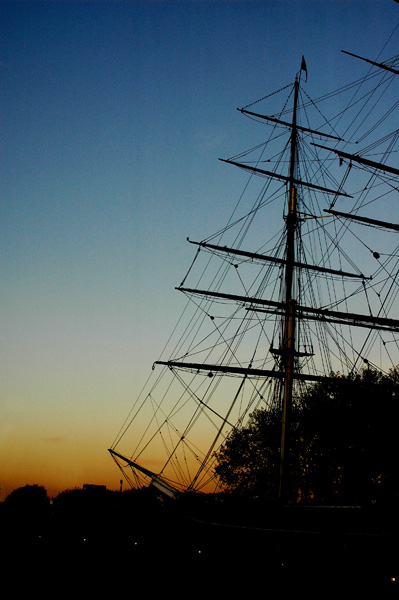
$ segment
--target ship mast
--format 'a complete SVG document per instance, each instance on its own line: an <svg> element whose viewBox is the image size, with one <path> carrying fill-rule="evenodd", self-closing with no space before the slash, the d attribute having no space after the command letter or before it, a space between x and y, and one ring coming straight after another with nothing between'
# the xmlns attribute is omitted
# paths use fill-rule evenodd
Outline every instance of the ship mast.
<svg viewBox="0 0 399 600"><path fill-rule="evenodd" d="M292 396L294 373L295 336L296 314L296 301L293 297L293 278L295 258L295 234L297 223L297 200L295 183L296 179L297 157L297 107L299 88L299 82L297 77L294 84L294 100L291 135L290 161L288 191L288 209L286 219L286 259L285 282L285 304L286 308L283 326L282 356L284 376L282 403L282 420L280 456L279 491L279 500L284 502L286 495L286 476L289 442L290 419L292 404Z"/></svg>

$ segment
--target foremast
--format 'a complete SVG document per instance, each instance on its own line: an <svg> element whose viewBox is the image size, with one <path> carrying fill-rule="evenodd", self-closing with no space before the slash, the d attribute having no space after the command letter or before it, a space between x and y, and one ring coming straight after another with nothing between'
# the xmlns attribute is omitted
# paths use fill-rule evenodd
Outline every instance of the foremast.
<svg viewBox="0 0 399 600"><path fill-rule="evenodd" d="M286 222L286 259L285 282L285 314L283 326L282 355L282 369L284 373L284 378L282 400L282 420L280 454L279 493L279 501L284 501L286 496L285 475L288 459L290 420L292 404L294 373L295 340L296 318L296 301L294 297L293 280L295 258L295 237L298 220L297 215L297 191L296 187L297 153L297 108L299 88L299 82L297 77L294 84L294 101L291 131L290 165L289 172L288 199Z"/></svg>
<svg viewBox="0 0 399 600"><path fill-rule="evenodd" d="M297 186L303 185L316 190L346 196L345 192L333 190L311 183L303 182L298 171L298 132L303 129L297 123L297 112L300 82L297 75L294 84L293 115L291 123L283 123L291 129L289 164L288 175L271 173L255 167L228 160L220 159L224 162L246 169L253 173L270 176L287 182L287 194L285 256L282 262L285 267L281 302L277 303L281 309L282 323L280 348L275 353L279 357L279 369L271 371L252 369L251 365L244 368L225 367L216 365L189 363L177 361L156 361L156 364L165 365L169 367L211 372L241 373L245 379L252 376L265 377L272 377L280 380L279 397L281 409L281 428L278 496L280 503L285 503L289 496L287 482L289 480L288 473L290 438L289 440L290 422L293 399L293 385L295 379L318 381L319 377L299 373L295 366L296 356L300 354L296 350L296 328L298 307L295 295L294 274L296 268L313 268L296 261L296 236L299 222L297 208ZM228 294L178 287L180 291L210 296L229 298ZM258 299L230 297L237 301L250 302L252 310L259 310L255 304L264 302ZM325 137L325 133L307 130ZM218 249L222 251L227 251L226 247ZM270 259L262 255L261 260ZM256 115L266 119L270 117ZM212 245L198 244L207 247ZM242 113L248 112L241 108Z"/></svg>

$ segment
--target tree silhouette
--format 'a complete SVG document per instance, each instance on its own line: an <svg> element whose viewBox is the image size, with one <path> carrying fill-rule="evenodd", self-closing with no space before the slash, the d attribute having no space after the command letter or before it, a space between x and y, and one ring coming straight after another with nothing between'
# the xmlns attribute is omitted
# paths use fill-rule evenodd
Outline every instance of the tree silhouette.
<svg viewBox="0 0 399 600"><path fill-rule="evenodd" d="M234 430L218 453L217 460L216 472L226 488L242 494L260 495L272 499L276 494L278 479L278 464L279 456L277 450L280 443L280 415L278 411L269 411L258 409L251 414L248 424L243 428Z"/></svg>
<svg viewBox="0 0 399 600"><path fill-rule="evenodd" d="M325 382L313 386L301 400L301 426L303 438L302 456L303 466L306 470L308 488L317 500L334 501L345 503L361 503L388 502L394 499L399 489L399 470L397 462L399 447L397 432L397 425L399 414L399 374L396 368L387 375L366 368L361 374L348 377L334 376Z"/></svg>
<svg viewBox="0 0 399 600"><path fill-rule="evenodd" d="M26 510L39 510L47 508L49 502L46 489L43 486L36 485L27 485L13 490L8 496L5 501L6 505L11 508Z"/></svg>
<svg viewBox="0 0 399 600"><path fill-rule="evenodd" d="M350 376L333 375L324 382L313 385L300 397L296 398L291 417L290 456L289 475L292 501L343 504L354 504L387 503L399 498L399 467L397 461L399 454L399 440L396 429L399 416L399 374L397 368L385 374L366 368L361 374ZM247 493L260 495L270 499L275 498L277 493L280 435L280 412L260 409L254 412L246 426L239 430L235 430L218 453L216 471L225 489L243 494Z"/></svg>
<svg viewBox="0 0 399 600"><path fill-rule="evenodd" d="M18 488L11 492L4 502L3 518L4 520L3 531L8 538L16 543L20 540L29 540L36 539L43 535L48 523L48 519L50 514L50 502L45 488L38 485L26 485L26 486Z"/></svg>

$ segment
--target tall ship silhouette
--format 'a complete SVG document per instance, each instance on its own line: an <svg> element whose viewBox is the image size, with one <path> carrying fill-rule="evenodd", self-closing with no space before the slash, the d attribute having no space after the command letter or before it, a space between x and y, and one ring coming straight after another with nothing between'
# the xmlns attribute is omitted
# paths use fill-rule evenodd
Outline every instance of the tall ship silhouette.
<svg viewBox="0 0 399 600"><path fill-rule="evenodd" d="M399 176L395 151L399 130L391 128L398 102L392 98L399 85L399 57L380 62L346 52L345 61L356 61L359 79L313 99L309 96L308 66L303 57L298 59L299 71L279 88L237 110L254 137L253 146L229 158L221 158L227 177L234 176L241 186L228 223L204 240L186 240L193 248L192 261L175 293L186 296L186 306L161 356L154 362L149 378L108 451L132 488L152 486L167 497L234 491L234 478L227 482L221 465L234 436L247 429L256 414L279 420L278 434L255 442L268 448L267 455L259 448L259 477L263 477L266 496L283 505L311 502L316 492L304 475L310 464L298 459L298 443L303 437L297 415L304 397L317 387L319 391L333 382L365 378L365 373L386 374L397 372L399 331L398 278L399 263L397 211ZM240 461L240 481L250 481L258 467L252 461L249 475Z"/></svg>

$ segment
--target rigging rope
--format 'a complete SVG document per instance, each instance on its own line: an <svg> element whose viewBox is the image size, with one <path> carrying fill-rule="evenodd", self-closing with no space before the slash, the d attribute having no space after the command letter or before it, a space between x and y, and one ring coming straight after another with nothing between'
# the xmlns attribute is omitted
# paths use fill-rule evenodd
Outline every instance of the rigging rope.
<svg viewBox="0 0 399 600"><path fill-rule="evenodd" d="M275 95L288 88L292 88L292 83L290 83L276 91L264 96L261 98L252 102L244 107L242 108L246 109L274 95Z"/></svg>

